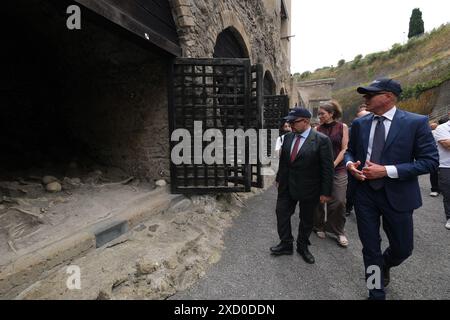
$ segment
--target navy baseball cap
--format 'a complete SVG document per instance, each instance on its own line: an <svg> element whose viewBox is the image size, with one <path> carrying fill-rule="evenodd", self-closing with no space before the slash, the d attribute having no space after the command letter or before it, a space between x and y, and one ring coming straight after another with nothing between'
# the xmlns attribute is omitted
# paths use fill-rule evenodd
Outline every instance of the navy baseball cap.
<svg viewBox="0 0 450 320"><path fill-rule="evenodd" d="M367 94L385 91L394 93L396 96L400 96L403 90L402 89L400 83L392 79L388 78L379 78L374 81L368 86L363 87L359 87L357 88L357 92L361 94Z"/></svg>
<svg viewBox="0 0 450 320"><path fill-rule="evenodd" d="M310 119L312 116L310 112L310 111L305 108L301 107L297 107L297 108L292 109L284 119L285 120L289 122L301 117L302 118L306 118Z"/></svg>

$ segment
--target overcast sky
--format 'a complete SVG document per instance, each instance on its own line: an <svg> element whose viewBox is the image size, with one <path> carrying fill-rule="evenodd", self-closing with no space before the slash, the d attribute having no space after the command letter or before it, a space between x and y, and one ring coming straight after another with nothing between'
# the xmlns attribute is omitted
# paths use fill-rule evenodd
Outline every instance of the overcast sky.
<svg viewBox="0 0 450 320"><path fill-rule="evenodd" d="M336 66L340 58L350 62L358 54L367 54L372 52L388 50L395 43L406 43L411 13L414 8L421 8L426 32L442 24L450 21L450 0L379 0L375 1L361 0L292 0L291 16L292 30L291 34L296 36L291 38L292 44L291 73L311 71L324 66Z"/></svg>

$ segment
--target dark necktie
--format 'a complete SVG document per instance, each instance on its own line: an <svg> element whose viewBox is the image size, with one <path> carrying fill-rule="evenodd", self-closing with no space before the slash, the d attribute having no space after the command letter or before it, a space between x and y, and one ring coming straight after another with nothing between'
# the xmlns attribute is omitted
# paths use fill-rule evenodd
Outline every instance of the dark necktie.
<svg viewBox="0 0 450 320"><path fill-rule="evenodd" d="M301 139L301 135L296 135L295 140L296 138L296 141L292 150L290 158L290 162L293 163L296 158L297 155L299 150L299 147Z"/></svg>
<svg viewBox="0 0 450 320"><path fill-rule="evenodd" d="M385 143L385 128L384 123L385 117L381 116L374 116L377 122L373 139L372 150L371 154L370 161L376 164L381 164L381 157L382 153ZM375 190L380 190L384 185L384 180L382 177L381 179L369 180L369 185Z"/></svg>

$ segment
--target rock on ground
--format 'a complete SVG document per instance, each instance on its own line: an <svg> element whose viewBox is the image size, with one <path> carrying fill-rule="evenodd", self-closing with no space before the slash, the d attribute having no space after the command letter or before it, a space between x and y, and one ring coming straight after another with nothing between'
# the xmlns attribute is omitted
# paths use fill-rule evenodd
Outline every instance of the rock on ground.
<svg viewBox="0 0 450 320"><path fill-rule="evenodd" d="M213 196L197 196L177 202L173 209L157 215L115 240L83 257L76 259L69 264L79 266L81 274L81 290L70 290L67 286L68 277L67 265L51 270L46 278L34 284L18 295L16 299L165 299L180 290L185 290L203 276L210 265L219 261L223 246L223 236L226 229L231 226L233 217L237 216L243 203L238 195Z"/></svg>

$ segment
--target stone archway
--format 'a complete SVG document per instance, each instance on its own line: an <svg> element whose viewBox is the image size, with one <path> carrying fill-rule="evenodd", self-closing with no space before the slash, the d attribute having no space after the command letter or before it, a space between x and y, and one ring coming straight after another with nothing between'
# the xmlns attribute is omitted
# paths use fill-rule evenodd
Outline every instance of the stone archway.
<svg viewBox="0 0 450 320"><path fill-rule="evenodd" d="M244 51L246 58L249 58L252 62L251 52L252 52L250 43L250 39L242 23L233 11L225 10L220 13L222 25L222 30L229 29L234 35L242 47Z"/></svg>
<svg viewBox="0 0 450 320"><path fill-rule="evenodd" d="M276 93L276 85L272 75L270 71L267 70L264 75L263 85L264 89L264 95L275 95Z"/></svg>
<svg viewBox="0 0 450 320"><path fill-rule="evenodd" d="M249 58L249 54L244 42L238 31L233 27L228 27L220 33L217 37L214 49L213 58Z"/></svg>

